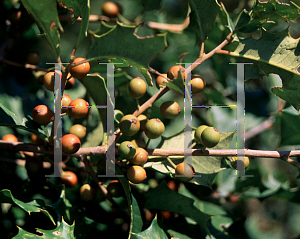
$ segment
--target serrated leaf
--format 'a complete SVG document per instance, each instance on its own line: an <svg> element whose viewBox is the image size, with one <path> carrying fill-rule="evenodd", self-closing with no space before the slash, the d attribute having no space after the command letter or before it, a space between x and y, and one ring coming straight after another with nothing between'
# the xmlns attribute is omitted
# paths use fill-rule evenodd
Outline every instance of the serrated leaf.
<svg viewBox="0 0 300 239"><path fill-rule="evenodd" d="M59 30L63 31L62 27L59 20L57 8L57 4L56 0L49 0L45 1L35 0L21 0L24 6L32 15L41 32L46 38L48 42L54 51L57 59L60 55L60 46L59 48L60 41L60 37Z"/></svg>
<svg viewBox="0 0 300 239"><path fill-rule="evenodd" d="M166 34L160 34L153 38L139 39L133 35L134 29L133 27L123 26L118 23L112 30L105 34L101 36L95 36L95 40L91 48L89 53L89 57L92 60L100 60L109 59L111 63L124 63L122 64L118 64L117 67L125 67L132 66L138 69L143 75L147 81L148 85L152 85L152 78L148 70L147 66L150 60L157 54L164 50L167 45L166 42Z"/></svg>
<svg viewBox="0 0 300 239"><path fill-rule="evenodd" d="M192 156L192 166L194 167L195 173L199 177L194 177L191 182L193 183L210 187L217 173L227 168L225 164L224 165L223 157L203 156ZM184 132L180 132L177 136L162 140L162 144L161 149L183 149L185 134L184 136ZM150 167L161 173L168 174L170 175L175 173L175 170L167 160L162 159L162 161L156 162L149 162L144 165L144 167ZM233 137L235 132L230 132L226 133L220 132L220 141L217 146L214 147L214 149L228 149ZM179 157L170 157L175 164L182 162L183 157L177 158ZM196 146L199 147L199 145Z"/></svg>
<svg viewBox="0 0 300 239"><path fill-rule="evenodd" d="M298 110L300 106L298 89L300 89L300 75L298 71L300 60L299 52L300 48L299 43L300 39L294 39L289 36L287 29L282 32L277 34L273 34L263 30L262 33L262 37L258 40L249 38L241 40L236 50L230 53L231 56L239 57L239 59L247 60L256 63L251 68L259 67L259 69L255 72L262 72L266 75L273 73L278 74L282 78L283 86L282 88L278 87L272 90L274 94L290 103Z"/></svg>
<svg viewBox="0 0 300 239"><path fill-rule="evenodd" d="M12 237L16 239L31 238L56 238L71 239L75 238L74 234L75 224L75 221L73 225L71 225L67 224L62 218L62 223L55 228L56 229L51 230L37 229L37 232L42 234L41 236L37 236L37 235L26 231L21 228L17 227L19 228L19 230L18 234L14 237Z"/></svg>
<svg viewBox="0 0 300 239"><path fill-rule="evenodd" d="M203 228L208 232L206 224L209 219L210 219L211 215L206 214L197 209L194 205L195 200L182 195L170 189L167 185L165 181L162 181L159 186L154 189L150 189L148 192L144 193L145 199L146 197L145 204L145 208L157 210L174 212L184 216L192 219L195 221Z"/></svg>
<svg viewBox="0 0 300 239"><path fill-rule="evenodd" d="M55 222L53 218L47 210L43 209L45 206L42 200L34 200L30 202L26 203L25 203L20 200L14 198L10 190L6 189L4 189L0 191L0 202L3 203L9 203L14 204L18 206L28 213L30 214L32 212L41 212L47 216L55 226Z"/></svg>
<svg viewBox="0 0 300 239"><path fill-rule="evenodd" d="M35 123L32 119L33 118L23 118L21 121L16 115L16 114L5 107L0 103L0 126L5 126L9 127L22 129L38 135L39 136L45 138L46 136L43 132L43 131L38 124Z"/></svg>
<svg viewBox="0 0 300 239"><path fill-rule="evenodd" d="M79 17L81 17L82 18L80 31L75 48L79 48L78 47L84 38L85 37L87 37L87 32L89 23L90 9L90 0L56 0L61 3L62 2L69 8L74 15L73 19L73 23Z"/></svg>
<svg viewBox="0 0 300 239"><path fill-rule="evenodd" d="M204 42L207 37L211 31L213 27L218 13L220 9L220 6L216 0L205 0L199 1L195 0L191 0L190 3L191 6L190 21L191 22L188 28L194 32L195 32L196 38L196 43Z"/></svg>
<svg viewBox="0 0 300 239"><path fill-rule="evenodd" d="M258 29L260 25L268 21L270 17L274 14L281 16L285 21L293 20L299 17L299 6L292 2L288 3L282 3L276 0L271 0L264 2L256 1L252 9L253 10L248 11L244 10L240 15L237 22L236 27L239 31L246 33L252 32Z"/></svg>
<svg viewBox="0 0 300 239"><path fill-rule="evenodd" d="M145 230L139 233L135 233L134 235L138 238L149 239L155 238L164 239L168 239L168 237L166 233L164 231L158 224L157 219L157 215L152 221L150 227Z"/></svg>

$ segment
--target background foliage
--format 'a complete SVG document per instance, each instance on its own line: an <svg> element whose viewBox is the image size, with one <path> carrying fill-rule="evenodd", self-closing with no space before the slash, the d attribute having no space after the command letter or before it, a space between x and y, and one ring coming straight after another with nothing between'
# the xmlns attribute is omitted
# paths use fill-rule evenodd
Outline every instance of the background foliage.
<svg viewBox="0 0 300 239"><path fill-rule="evenodd" d="M29 52L38 52L42 58L39 67L47 69L53 67L50 63L59 61L68 62L74 46L76 50L75 57L86 57L91 63L90 75L81 80L76 80L75 88L65 91L73 98L84 98L92 105L106 105L106 66L97 63L104 62L122 63L115 68L115 108L122 110L124 114L132 114L137 108L136 100L129 95L127 84L133 77L142 77L149 86L146 93L140 100L141 105L158 91L155 85L156 75L150 71L149 66L161 73L166 73L170 67L179 62L179 57L186 52L182 62L193 62L198 58L202 41L205 54L214 49L234 30L233 42L196 68L192 74L199 74L208 82L204 93L193 96L193 105L236 105L236 66L229 62L253 62L245 67L245 97L246 102L245 125L246 132L257 131L254 135L246 137L246 148L261 150L298 150L300 142L299 117L299 35L299 1L270 0L266 1L165 0L118 0L124 11L117 21L89 21L89 15L101 15L102 0L26 1L6 0L1 2L0 27L0 58L24 65ZM114 199L118 206L112 206L108 200L101 200L85 203L79 198L79 187L85 183L96 184L86 172L84 165L75 158L71 158L66 165L78 174L79 182L75 187L65 188L59 178L47 178L43 176L53 174L53 167L45 167L42 173L33 178L23 164L11 159L24 159L20 152L0 151L1 200L0 228L3 238L24 238L43 235L48 238L88 238L92 237L117 238L271 238L298 238L300 234L298 223L300 219L299 194L299 169L279 159L253 157L249 167L245 172L253 177L238 178L222 157L193 156L193 166L200 177L184 183L172 176L175 170L165 158L154 158L144 166L147 172L147 178L142 184L131 185L125 177L119 177L125 192L124 197ZM32 110L37 104L45 104L53 108L53 94L38 84L36 79L41 72L6 64L0 64L0 137L8 133L14 133L20 142L30 143L31 131L49 139L51 125L41 127L34 123L31 116ZM144 113L149 118L160 118L167 127L162 137L150 142L149 148L175 149L183 148L184 111L174 120L163 119L157 108L165 101L176 100L183 110L184 100L181 90L170 84L173 89L159 99ZM221 141L215 149L235 149L236 108L193 108L193 127L205 124L215 126L221 133ZM82 148L106 144L105 111L92 108L87 116L81 119L62 117L64 134L74 124L79 123L87 127L87 136L82 143ZM190 24L181 32L151 28L146 24L134 29L141 21L174 24L182 24L189 15ZM90 157L94 169L100 171L103 157ZM141 133L133 137L121 136L119 142L136 138L146 139ZM21 21L15 23L12 17L17 11L21 11ZM260 130L256 127L264 122L271 122L271 126ZM69 8L75 16L66 22L62 18L70 13ZM50 155L41 154L42 161L54 160ZM183 161L183 157L171 157L175 164ZM112 178L100 178L103 184L108 184ZM139 39L133 34L134 30L139 37L156 36ZM119 176L123 171L117 166L116 172ZM75 21L80 16L83 20Z"/></svg>

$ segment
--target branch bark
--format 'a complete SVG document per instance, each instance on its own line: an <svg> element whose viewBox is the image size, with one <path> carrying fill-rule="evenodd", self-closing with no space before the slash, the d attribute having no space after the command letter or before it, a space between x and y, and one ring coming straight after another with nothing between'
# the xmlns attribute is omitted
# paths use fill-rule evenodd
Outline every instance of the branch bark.
<svg viewBox="0 0 300 239"><path fill-rule="evenodd" d="M49 154L54 154L53 149L48 149L43 146L39 146L31 144L19 142L13 142L15 143L0 140L0 150L17 151L24 151L40 153ZM269 151L248 149L244 149L244 156L253 157L273 158L294 157L300 157L300 150L282 151ZM202 153L202 149L192 149L192 156L220 156L224 157L237 156L242 156L237 154L237 149L208 149L203 152ZM88 156L102 156L106 154L106 145L94 147L84 148L79 149L76 153L71 155L63 153L61 155L72 156L82 159L80 158ZM164 157L171 156L184 156L184 149L147 149L149 156L160 156ZM155 159L151 159L148 161L155 161ZM116 153L118 152L116 149Z"/></svg>

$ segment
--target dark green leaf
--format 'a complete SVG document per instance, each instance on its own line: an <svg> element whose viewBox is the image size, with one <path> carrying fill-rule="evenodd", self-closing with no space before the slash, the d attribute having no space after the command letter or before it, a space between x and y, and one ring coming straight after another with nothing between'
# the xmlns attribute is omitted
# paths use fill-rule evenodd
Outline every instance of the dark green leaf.
<svg viewBox="0 0 300 239"><path fill-rule="evenodd" d="M87 37L87 32L89 23L90 9L90 0L62 0L64 1L57 0L58 2L62 2L70 9L72 9L72 13L74 14L73 21L76 21L77 18L80 17L82 18L80 32L78 37L77 42L75 47L78 48L78 47L84 38L85 37Z"/></svg>
<svg viewBox="0 0 300 239"><path fill-rule="evenodd" d="M48 42L54 51L56 55L57 60L60 55L60 37L59 30L64 31L60 23L57 10L57 4L56 0L49 0L45 1L35 0L21 0L26 9L31 13L35 20L41 32L46 38Z"/></svg>
<svg viewBox="0 0 300 239"><path fill-rule="evenodd" d="M42 200L34 200L30 202L26 203L14 198L10 190L6 189L4 189L0 191L0 202L3 203L8 203L15 204L30 214L32 212L41 212L45 214L52 222L55 225L54 219L53 218L49 213L47 210L43 209L45 206Z"/></svg>
<svg viewBox="0 0 300 239"><path fill-rule="evenodd" d="M258 29L260 25L268 21L270 17L274 14L281 16L286 21L295 19L299 17L299 6L292 2L288 3L282 3L276 0L272 0L263 2L261 1L256 1L252 9L253 10L248 11L244 10L240 15L236 25L236 28L240 31L245 33L249 33L254 31Z"/></svg>
<svg viewBox="0 0 300 239"><path fill-rule="evenodd" d="M135 233L136 238L150 239L155 238L164 239L168 239L168 237L166 233L164 231L158 224L157 219L157 215L152 221L150 227L143 231L139 233Z"/></svg>
<svg viewBox="0 0 300 239"><path fill-rule="evenodd" d="M124 63L122 64L118 64L117 67L123 67L132 66L137 68L143 75L147 81L148 85L152 85L152 78L148 70L147 66L150 60L157 54L164 50L166 46L166 34L160 34L153 38L139 39L133 35L134 31L133 27L122 26L120 23L107 34L100 36L95 35L95 40L90 50L89 54L89 58L100 60L109 59L111 63Z"/></svg>
<svg viewBox="0 0 300 239"><path fill-rule="evenodd" d="M265 76L271 73L279 74L283 82L283 87L277 87L272 89L274 94L290 103L298 110L300 106L300 103L298 99L299 95L300 81L298 70L300 59L299 52L300 50L299 39L294 39L289 35L288 30L282 32L277 34L273 34L266 31L263 31L262 39L256 40L250 37L244 40L241 40L236 50L229 55L245 59L256 64L252 67L258 67L260 72L264 72Z"/></svg>
<svg viewBox="0 0 300 239"><path fill-rule="evenodd" d="M39 125L34 122L31 117L21 119L23 120L21 122L16 115L16 114L11 111L5 107L0 103L0 126L5 126L22 129L38 135L41 137L45 138L46 136L43 132Z"/></svg>
<svg viewBox="0 0 300 239"><path fill-rule="evenodd" d="M122 171L119 167L120 166L116 166L115 171L117 175L123 175L123 177L120 177L118 178L124 189L128 205L130 209L130 213L131 217L130 227L129 238L132 233L137 233L141 232L143 224L143 221L141 215L140 209L137 201L131 192L130 184L124 175Z"/></svg>
<svg viewBox="0 0 300 239"><path fill-rule="evenodd" d="M56 228L52 230L37 229L38 232L43 234L42 236L38 236L35 234L30 233L26 231L21 228L19 228L19 230L18 234L14 237L12 237L16 239L31 238L54 238L71 239L75 238L74 235L75 223L72 225L67 224L62 218L62 223Z"/></svg>
<svg viewBox="0 0 300 239"><path fill-rule="evenodd" d="M209 219L210 219L211 215L206 214L197 209L194 205L195 200L182 195L170 189L164 180L161 184L154 189L150 189L149 191L144 194L146 199L145 204L145 208L157 210L174 212L184 216L192 219L198 223L201 227L208 231L206 224Z"/></svg>
<svg viewBox="0 0 300 239"><path fill-rule="evenodd" d="M220 9L220 5L218 4L216 0L205 0L199 1L195 0L191 0L190 2L191 6L191 10L190 19L191 22L188 28L189 29L195 32L197 41L197 43L204 42L207 37L212 29L214 25L217 15Z"/></svg>

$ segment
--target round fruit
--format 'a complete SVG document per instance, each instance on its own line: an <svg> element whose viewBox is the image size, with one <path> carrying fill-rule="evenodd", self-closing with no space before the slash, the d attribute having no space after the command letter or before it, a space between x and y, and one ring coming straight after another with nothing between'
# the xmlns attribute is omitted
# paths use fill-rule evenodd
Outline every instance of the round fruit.
<svg viewBox="0 0 300 239"><path fill-rule="evenodd" d="M174 180L170 180L167 184L167 185L170 189L174 191L178 191L178 186L177 186L175 181Z"/></svg>
<svg viewBox="0 0 300 239"><path fill-rule="evenodd" d="M140 166L131 166L127 171L127 176L128 180L132 182L133 183L138 184L143 182L146 178L147 177L145 169Z"/></svg>
<svg viewBox="0 0 300 239"><path fill-rule="evenodd" d="M37 105L33 110L32 114L33 120L37 123L41 125L46 125L50 123L52 121L53 117L53 113L50 108L45 105Z"/></svg>
<svg viewBox="0 0 300 239"><path fill-rule="evenodd" d="M156 79L156 87L159 89L164 87L165 86L166 86L167 81L168 83L167 79L166 79L163 77L159 75ZM161 74L166 77L167 77L167 74Z"/></svg>
<svg viewBox="0 0 300 239"><path fill-rule="evenodd" d="M68 109L69 108L67 108L72 101L72 98L67 94L63 94L63 97L61 99L62 106L61 111L61 113L67 113Z"/></svg>
<svg viewBox="0 0 300 239"><path fill-rule="evenodd" d="M147 88L145 81L138 77L133 79L132 79L129 84L129 92L131 96L137 99L141 98L145 93Z"/></svg>
<svg viewBox="0 0 300 239"><path fill-rule="evenodd" d="M148 121L145 126L145 132L146 136L150 139L155 139L161 136L163 133L165 129L165 127L163 123L160 119L156 118Z"/></svg>
<svg viewBox="0 0 300 239"><path fill-rule="evenodd" d="M133 139L135 140L131 140L131 143L137 148L138 147L145 148L146 146L146 142L145 144L144 140L140 139Z"/></svg>
<svg viewBox="0 0 300 239"><path fill-rule="evenodd" d="M121 143L119 147L119 156L124 159L129 159L133 157L135 155L136 151L136 147L129 141L125 141Z"/></svg>
<svg viewBox="0 0 300 239"><path fill-rule="evenodd" d="M140 127L140 123L138 119L133 115L129 115L131 114L127 115L126 115L120 120L119 127L122 133L127 136L132 136L136 134L139 131Z"/></svg>
<svg viewBox="0 0 300 239"><path fill-rule="evenodd" d="M35 52L30 52L32 53L29 53L26 59L26 63L29 64L33 65L37 65L39 64L41 59L39 54Z"/></svg>
<svg viewBox="0 0 300 239"><path fill-rule="evenodd" d="M161 211L162 217L166 220L170 219L172 215L170 211Z"/></svg>
<svg viewBox="0 0 300 239"><path fill-rule="evenodd" d="M240 158L238 158L235 156L231 158L231 166L236 169L238 168L243 168L247 169L250 163L249 157L246 157L245 155L244 160ZM241 164L241 167L240 166Z"/></svg>
<svg viewBox="0 0 300 239"><path fill-rule="evenodd" d="M71 154L75 153L80 149L81 145L80 139L75 135L71 134L67 134L63 136L61 140L62 146L62 151L67 154Z"/></svg>
<svg viewBox="0 0 300 239"><path fill-rule="evenodd" d="M107 2L102 5L102 13L103 15L108 17L113 18L117 17L117 15L119 12L119 8L117 4L113 2Z"/></svg>
<svg viewBox="0 0 300 239"><path fill-rule="evenodd" d="M124 115L123 112L117 109L115 109L115 117L114 115L115 120L119 121L120 123L120 121Z"/></svg>
<svg viewBox="0 0 300 239"><path fill-rule="evenodd" d="M142 131L141 132L145 130L145 126L148 121L148 120L147 116L146 116L142 114L138 116L137 119L139 120L140 124L140 130L138 131Z"/></svg>
<svg viewBox="0 0 300 239"><path fill-rule="evenodd" d="M193 75L192 78L191 82L192 86L192 94L196 94L202 92L206 85L206 83L204 79L199 75Z"/></svg>
<svg viewBox="0 0 300 239"><path fill-rule="evenodd" d="M69 80L67 80L65 87L65 91L66 90L73 88L73 87L75 84L75 80L72 76ZM68 77L69 79L69 76L71 76L69 73Z"/></svg>
<svg viewBox="0 0 300 239"><path fill-rule="evenodd" d="M44 140L40 137L35 134L32 133L30 137L32 143L38 145L43 145L44 144Z"/></svg>
<svg viewBox="0 0 300 239"><path fill-rule="evenodd" d="M61 181L68 187L72 187L76 186L76 185L78 181L77 175L74 173L70 171L64 171L62 172Z"/></svg>
<svg viewBox="0 0 300 239"><path fill-rule="evenodd" d="M177 165L175 171L175 175L182 175L180 176L184 175L186 177L178 177L180 180L185 181L189 181L193 179L195 173L193 167L190 165L186 163L181 163Z"/></svg>
<svg viewBox="0 0 300 239"><path fill-rule="evenodd" d="M120 197L124 195L124 190L121 184L118 180L113 180L108 184L107 189L109 195L110 193L110 196L115 197Z"/></svg>
<svg viewBox="0 0 300 239"><path fill-rule="evenodd" d="M204 129L205 129L209 126L205 125L202 125L198 127L195 132L194 137L195 141L199 144L202 144L201 139L201 135Z"/></svg>
<svg viewBox="0 0 300 239"><path fill-rule="evenodd" d="M85 62L85 63L80 64L71 68L70 71L70 72L73 78L74 77L78 79L82 79L83 78L87 75L90 70L90 66L89 62ZM73 62L75 64L82 61L87 60L84 58L78 57L80 58L76 58Z"/></svg>
<svg viewBox="0 0 300 239"><path fill-rule="evenodd" d="M82 201L92 201L95 197L96 190L93 188L88 184L85 184L81 186L80 191L80 197Z"/></svg>
<svg viewBox="0 0 300 239"><path fill-rule="evenodd" d="M179 71L183 72L182 73L183 78L185 78L185 68L179 65L174 65L176 66L171 67L168 72L167 74L168 78L172 80L176 80L179 76Z"/></svg>
<svg viewBox="0 0 300 239"><path fill-rule="evenodd" d="M220 139L220 134L218 130L216 128L212 127L208 127L204 129L201 135L201 140L202 144L206 147L211 148L215 146L219 143Z"/></svg>
<svg viewBox="0 0 300 239"><path fill-rule="evenodd" d="M136 152L134 156L133 157L129 159L130 163L137 165L142 165L146 163L148 159L148 153L145 149L138 147L137 149L136 147Z"/></svg>
<svg viewBox="0 0 300 239"><path fill-rule="evenodd" d="M3 136L2 139L3 141L14 142L18 142L18 140L16 136L12 134L7 134Z"/></svg>
<svg viewBox="0 0 300 239"><path fill-rule="evenodd" d="M160 107L160 112L162 116L168 119L172 119L179 115L181 111L180 107L178 103L174 101L166 101L168 102L164 102Z"/></svg>
<svg viewBox="0 0 300 239"><path fill-rule="evenodd" d="M88 106L89 106L88 102L87 102L83 99L75 99L69 104L68 113L71 117L76 118L81 118L88 114L89 109Z"/></svg>
<svg viewBox="0 0 300 239"><path fill-rule="evenodd" d="M76 124L74 125L70 128L68 133L71 134L76 135L81 141L86 135L86 127L83 126L79 124Z"/></svg>
<svg viewBox="0 0 300 239"><path fill-rule="evenodd" d="M55 78L54 80L55 72L53 71L49 71L51 72L48 72L44 75L43 84L46 89L50 91L54 91L54 84Z"/></svg>

